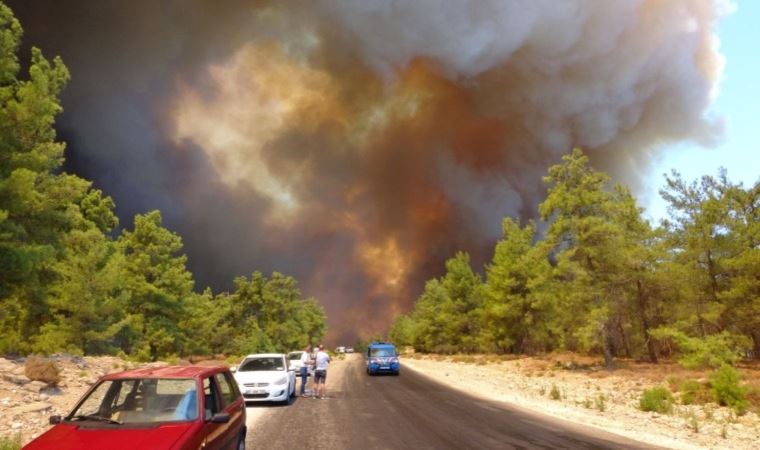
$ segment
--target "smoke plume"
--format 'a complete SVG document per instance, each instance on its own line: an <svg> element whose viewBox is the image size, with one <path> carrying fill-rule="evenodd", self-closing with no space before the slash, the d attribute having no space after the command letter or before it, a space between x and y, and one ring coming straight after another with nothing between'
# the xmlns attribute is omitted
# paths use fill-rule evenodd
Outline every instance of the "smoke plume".
<svg viewBox="0 0 760 450"><path fill-rule="evenodd" d="M504 217L532 218L545 192L540 177L575 145L587 150L596 166L636 187L662 143L689 140L708 145L720 134L720 122L706 116L724 65L715 35L716 22L732 5L720 0L470 0L361 1L333 0L254 2L240 0L107 2L37 0L9 2L27 31L25 43L40 46L48 55L61 54L74 79L64 94L59 133L69 143L68 169L87 177L115 197L123 223L135 213L160 207L168 225L182 235L198 285L226 289L234 276L276 270L298 277L306 294L316 296L327 308L332 341L383 331L396 314L407 311L428 277L441 273L443 261L459 249L470 251L479 265L486 261Z"/></svg>

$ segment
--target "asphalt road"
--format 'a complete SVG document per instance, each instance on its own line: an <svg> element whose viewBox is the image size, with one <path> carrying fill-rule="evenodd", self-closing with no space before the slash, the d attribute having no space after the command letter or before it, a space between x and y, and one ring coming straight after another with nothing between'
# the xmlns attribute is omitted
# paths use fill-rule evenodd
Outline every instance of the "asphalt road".
<svg viewBox="0 0 760 450"><path fill-rule="evenodd" d="M561 449L653 448L646 445L594 429L518 409L502 402L490 401L468 396L436 382L427 376L403 368L400 376L366 376L362 356L353 354L346 360L333 362L328 370L327 385L328 399L299 398L290 406L257 405L248 408L248 449L394 449L515 449L530 448Z"/></svg>

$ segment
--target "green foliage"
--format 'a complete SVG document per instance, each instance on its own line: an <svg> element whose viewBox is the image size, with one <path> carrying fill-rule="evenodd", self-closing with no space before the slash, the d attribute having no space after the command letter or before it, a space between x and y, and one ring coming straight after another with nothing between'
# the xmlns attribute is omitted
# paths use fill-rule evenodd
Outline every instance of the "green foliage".
<svg viewBox="0 0 760 450"><path fill-rule="evenodd" d="M421 351L449 354L458 353L470 353L479 350L479 338L483 299L481 278L471 269L469 257L466 253L460 252L446 262L446 272L444 276L426 283L424 291L416 303L414 309L407 318L398 318L392 330L391 336L397 344L412 344Z"/></svg>
<svg viewBox="0 0 760 450"><path fill-rule="evenodd" d="M276 351L285 352L320 342L326 330L326 315L321 305L314 298L303 298L294 278L275 273L268 279L258 272L254 272L250 279L241 276L235 280L235 290L230 294L225 293L215 296L208 290L201 295L192 295L187 303L187 314L181 322L181 328L195 330L194 337L189 343L188 352L194 354L218 353L240 355L252 353Z"/></svg>
<svg viewBox="0 0 760 450"><path fill-rule="evenodd" d="M709 387L695 380L685 380L678 385L680 393L680 402L685 405L702 404L708 403L712 398Z"/></svg>
<svg viewBox="0 0 760 450"><path fill-rule="evenodd" d="M644 390L640 399L639 407L642 411L655 412L663 414L668 414L672 412L674 399L671 393L667 388L661 387Z"/></svg>
<svg viewBox="0 0 760 450"><path fill-rule="evenodd" d="M258 272L254 272L249 280L243 277L235 279L235 290L228 298L230 314L227 318L228 326L241 335L236 346L237 351L244 350L240 353L250 353L256 349L278 350L283 352L303 348L306 344L318 344L324 336L326 317L324 310L316 300L309 298L304 299L298 287L295 279L276 272L268 279ZM247 344L248 350L244 348Z"/></svg>
<svg viewBox="0 0 760 450"><path fill-rule="evenodd" d="M414 345L414 331L415 322L408 315L400 315L395 319L390 328L389 333L389 339L397 345L401 346Z"/></svg>
<svg viewBox="0 0 760 450"><path fill-rule="evenodd" d="M546 200L538 207L543 220L551 220L546 240L557 260L556 275L566 287L565 306L567 314L565 326L573 330L570 337L583 350L601 350L608 367L612 367L613 349L613 333L626 305L626 282L632 283L636 278L629 276L630 268L625 266L628 254L635 255L639 243L636 233L645 233L646 227L640 218L640 212L627 190L620 186L614 186L612 191L607 190L609 177L592 169L586 156L578 149L564 157L562 164L551 167L545 181L551 185Z"/></svg>
<svg viewBox="0 0 760 450"><path fill-rule="evenodd" d="M672 253L672 264L678 268L676 282L680 277L683 289L673 322L679 330L691 336L703 337L722 332L745 336L754 341L754 350L760 356L760 304L757 300L760 293L760 283L756 276L760 267L760 216L757 206L760 202L760 181L748 189L728 181L725 171L721 170L718 177L704 176L698 181L687 183L675 171L666 180L669 188L660 192L669 203L673 221L664 223Z"/></svg>
<svg viewBox="0 0 760 450"><path fill-rule="evenodd" d="M250 325L250 329L244 332L236 333L234 339L227 345L221 348L228 353L242 355L256 353L275 352L277 349L270 339L258 326L255 322ZM290 349L299 347L286 347Z"/></svg>
<svg viewBox="0 0 760 450"><path fill-rule="evenodd" d="M713 373L710 379L711 389L716 402L722 405L731 407L738 415L745 414L748 404L746 397L747 392L747 388L740 385L739 373L732 367L728 365L723 365Z"/></svg>
<svg viewBox="0 0 760 450"><path fill-rule="evenodd" d="M21 450L21 437L22 436L18 435L14 437L0 437L0 450Z"/></svg>
<svg viewBox="0 0 760 450"><path fill-rule="evenodd" d="M192 274L187 270L180 237L163 226L160 212L154 211L134 217L134 228L115 236L117 221L114 201L79 177L62 172L64 144L55 140L54 120L62 110L58 98L70 75L60 59L47 60L39 49L32 48L27 77L22 79L17 54L23 29L8 8L0 2L0 353L50 353L63 351L78 354L116 354L136 360L154 360L161 357L174 358L187 353L232 352L271 349L289 350L311 340L323 338L326 320L323 308L313 299L302 300L294 279L275 273L269 281L260 277L230 296L195 292Z"/></svg>
<svg viewBox="0 0 760 450"><path fill-rule="evenodd" d="M230 353L230 336L243 334L243 329L235 332L227 319L230 313L229 303L225 295L214 296L210 289L206 289L203 293L199 294L194 293L185 300L185 314L181 319L179 323L180 328L184 330L193 330L184 349L186 355L210 355L218 353ZM238 356L242 353L233 352Z"/></svg>
<svg viewBox="0 0 760 450"><path fill-rule="evenodd" d="M55 142L54 119L62 111L57 97L69 78L68 71L58 57L51 64L38 49L33 48L27 79L18 79L19 65L16 55L22 32L20 25L6 6L0 3L0 249L0 351L15 352L29 350L27 336L36 334L47 313L46 297L49 284L56 276L51 268L62 246L61 241L69 231L79 226L82 216L77 207L78 200L88 192L89 184L82 179L57 172L62 162L63 144Z"/></svg>
<svg viewBox="0 0 760 450"><path fill-rule="evenodd" d="M503 224L504 239L497 243L492 262L486 269L486 283L484 287L483 322L481 341L483 349L501 352L531 353L554 350L561 342L559 324L556 319L558 314L557 296L551 292L551 269L547 256L547 248L543 246L534 246L532 242L536 234L535 226L532 222L522 229L510 219L506 219Z"/></svg>
<svg viewBox="0 0 760 450"><path fill-rule="evenodd" d="M185 313L185 301L192 296L193 285L192 276L186 268L186 257L180 253L182 246L179 236L162 227L161 215L157 210L144 215L136 215L133 231L124 230L114 245L118 254L111 262L122 278L115 294L124 308L121 326L116 338L124 352L136 354L140 360L156 360L160 355L179 354L184 353L185 332L178 326Z"/></svg>
<svg viewBox="0 0 760 450"><path fill-rule="evenodd" d="M642 217L642 212L627 187L611 184L609 176L593 169L588 158L577 148L547 172L548 194L538 208L544 223L521 226L509 217L503 221L503 238L495 244L493 260L485 267L486 281L480 288L469 263L458 257L448 260L444 277L430 280L409 314L396 317L390 334L398 343L411 344L419 351L449 353L459 352L538 353L557 350L580 351L603 355L609 369L618 355L637 359L643 356L656 363L661 356L675 357L687 368L712 367L733 363L753 350L760 357L760 254L760 182L748 188L730 183L723 172L716 178L707 176L689 185L676 172L666 178L667 187L661 193L669 205L671 219L655 229ZM451 288L458 283L469 288L461 290Z"/></svg>
<svg viewBox="0 0 760 450"><path fill-rule="evenodd" d="M90 227L86 230L75 230L64 239L65 247L59 259L54 266L58 275L57 281L51 285L47 302L49 310L49 317L47 322L41 326L39 334L32 339L34 351L47 354L63 351L76 354L111 353L116 349L113 340L119 328L115 325L123 315L123 307L120 303L115 289L121 281L121 274L110 262L116 250L111 240L95 227Z"/></svg>
<svg viewBox="0 0 760 450"><path fill-rule="evenodd" d="M606 398L604 394L598 394L595 398L595 406L598 411L603 412L606 410Z"/></svg>
<svg viewBox="0 0 760 450"><path fill-rule="evenodd" d="M688 369L709 368L716 368L726 364L732 364L740 358L741 353L749 347L749 340L744 336L733 335L727 332L707 336L703 339L691 337L682 332L666 327L661 327L649 333L653 338L661 340L672 339L678 346L682 355L679 359L679 364Z"/></svg>

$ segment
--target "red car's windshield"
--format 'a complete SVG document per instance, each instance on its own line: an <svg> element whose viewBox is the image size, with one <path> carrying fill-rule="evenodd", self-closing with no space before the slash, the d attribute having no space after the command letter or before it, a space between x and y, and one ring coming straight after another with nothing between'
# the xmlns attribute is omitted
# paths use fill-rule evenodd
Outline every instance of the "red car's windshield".
<svg viewBox="0 0 760 450"><path fill-rule="evenodd" d="M145 379L131 379L105 380L98 384L72 413L65 419L72 421L98 421L116 424L141 423L154 423L195 420L198 416L198 395L195 381L191 379L177 379L147 378Z"/></svg>

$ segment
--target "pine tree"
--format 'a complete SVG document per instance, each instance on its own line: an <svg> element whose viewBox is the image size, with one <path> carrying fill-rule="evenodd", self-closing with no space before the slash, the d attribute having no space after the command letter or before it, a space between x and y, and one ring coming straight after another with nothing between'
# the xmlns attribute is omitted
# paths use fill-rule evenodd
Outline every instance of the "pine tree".
<svg viewBox="0 0 760 450"><path fill-rule="evenodd" d="M116 242L119 255L110 260L122 277L117 299L124 307L126 324L119 334L120 347L126 352L144 360L154 360L161 356L182 353L186 336L179 324L186 312L186 302L193 294L193 279L186 267L186 256L180 253L182 249L181 238L163 227L161 215L158 211L135 216L133 231L124 231Z"/></svg>
<svg viewBox="0 0 760 450"><path fill-rule="evenodd" d="M532 245L536 232L535 224L530 223L522 229L512 219L505 219L503 225L504 238L496 244L493 260L486 268L486 283L484 289L483 326L482 338L484 347L501 352L528 353L551 350L558 347L561 342L560 325L557 319L557 297L547 289L551 283L551 268L545 245Z"/></svg>
<svg viewBox="0 0 760 450"><path fill-rule="evenodd" d="M587 157L576 148L571 154L564 157L562 164L551 167L545 181L551 185L546 199L539 207L542 218L550 222L547 240L557 254L557 276L562 280L568 293L565 308L578 322L572 325L577 343L583 350L601 349L607 367L612 369L614 353L615 315L625 301L624 287L618 278L622 271L619 250L624 244L625 230L616 220L616 211L620 207L613 193L607 190L609 176L591 169Z"/></svg>
<svg viewBox="0 0 760 450"><path fill-rule="evenodd" d="M62 292L60 284L67 274L59 261L76 257L67 246L89 232L97 240L97 230L109 227L114 218L110 211L111 203L98 192L90 191L90 183L77 177L60 171L63 158L64 144L57 141L53 124L56 116L62 111L58 98L70 75L59 57L49 62L38 48L32 48L28 79L19 79L20 66L16 55L23 30L6 5L0 4L0 352L26 352L51 314L52 295Z"/></svg>

